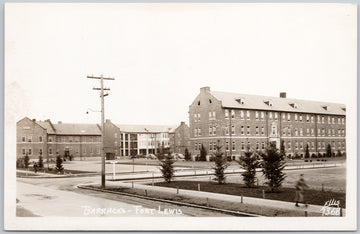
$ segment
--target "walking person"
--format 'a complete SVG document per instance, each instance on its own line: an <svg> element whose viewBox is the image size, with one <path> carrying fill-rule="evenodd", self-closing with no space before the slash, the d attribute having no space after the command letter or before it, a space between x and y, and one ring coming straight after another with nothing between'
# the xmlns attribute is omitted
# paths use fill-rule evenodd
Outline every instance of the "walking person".
<svg viewBox="0 0 360 234"><path fill-rule="evenodd" d="M295 206L299 207L299 203L304 203L306 208L308 206L304 200L304 192L305 188L309 188L309 187L306 183L304 179L304 174L300 174L300 178L299 179L296 183L296 187L295 185L296 190L295 203L296 201Z"/></svg>

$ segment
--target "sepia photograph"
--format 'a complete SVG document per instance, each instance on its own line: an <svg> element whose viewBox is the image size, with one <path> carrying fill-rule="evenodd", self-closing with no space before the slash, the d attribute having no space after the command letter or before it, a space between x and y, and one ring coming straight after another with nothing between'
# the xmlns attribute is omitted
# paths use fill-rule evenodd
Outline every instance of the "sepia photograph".
<svg viewBox="0 0 360 234"><path fill-rule="evenodd" d="M147 230L244 231L311 230L321 231L356 230L357 218L357 4L331 3L5 3L4 56L5 67L4 124L4 230L69 230L106 231Z"/></svg>

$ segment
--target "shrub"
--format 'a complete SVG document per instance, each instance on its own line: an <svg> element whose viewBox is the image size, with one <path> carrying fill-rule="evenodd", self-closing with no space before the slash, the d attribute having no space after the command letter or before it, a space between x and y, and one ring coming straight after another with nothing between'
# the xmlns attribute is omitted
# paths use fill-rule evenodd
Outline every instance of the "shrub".
<svg viewBox="0 0 360 234"><path fill-rule="evenodd" d="M61 173L64 171L63 164L62 166L63 161L60 156L61 155L57 155L56 160L56 164L55 168L57 172Z"/></svg>
<svg viewBox="0 0 360 234"><path fill-rule="evenodd" d="M164 161L163 159L160 164L160 169L162 173L162 175L164 179L167 183L170 183L174 175L174 169L172 164L174 163L169 153L168 157L167 155Z"/></svg>
<svg viewBox="0 0 360 234"><path fill-rule="evenodd" d="M38 162L38 168L41 169L44 167L43 160L42 156L40 154Z"/></svg>
<svg viewBox="0 0 360 234"><path fill-rule="evenodd" d="M28 168L30 163L30 159L27 153L24 158L24 165L26 169Z"/></svg>
<svg viewBox="0 0 360 234"><path fill-rule="evenodd" d="M200 155L199 161L206 161L206 157L207 153L205 147L204 148L203 144L201 144Z"/></svg>
<svg viewBox="0 0 360 234"><path fill-rule="evenodd" d="M185 148L185 154L184 152L185 156L184 154L185 157L186 162L187 161L191 160L191 155L188 150L189 149Z"/></svg>
<svg viewBox="0 0 360 234"><path fill-rule="evenodd" d="M240 157L240 159L238 162L245 170L246 171L241 174L245 183L247 187L254 187L255 183L256 175L256 169L259 165L259 163L255 153L249 151L245 152L245 155Z"/></svg>
<svg viewBox="0 0 360 234"><path fill-rule="evenodd" d="M215 180L218 181L218 184L224 184L225 182L225 170L229 165L227 161L226 157L223 156L223 152L221 152L221 145L220 147L218 143L215 147L216 147L216 151L214 155L215 166L213 168L215 171Z"/></svg>

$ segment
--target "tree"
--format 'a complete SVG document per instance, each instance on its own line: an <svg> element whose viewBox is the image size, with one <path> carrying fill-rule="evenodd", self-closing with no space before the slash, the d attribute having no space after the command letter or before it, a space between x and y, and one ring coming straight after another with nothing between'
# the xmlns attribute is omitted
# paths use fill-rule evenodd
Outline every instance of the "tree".
<svg viewBox="0 0 360 234"><path fill-rule="evenodd" d="M44 167L43 160L42 156L40 154L38 162L38 168L41 169Z"/></svg>
<svg viewBox="0 0 360 234"><path fill-rule="evenodd" d="M306 145L305 158L309 158L310 156L309 149L309 145L308 144Z"/></svg>
<svg viewBox="0 0 360 234"><path fill-rule="evenodd" d="M30 163L30 159L27 153L26 154L24 158L24 165L26 169L28 168Z"/></svg>
<svg viewBox="0 0 360 234"><path fill-rule="evenodd" d="M327 157L331 157L332 153L331 146L332 145L328 144L327 149L327 154L326 152Z"/></svg>
<svg viewBox="0 0 360 234"><path fill-rule="evenodd" d="M225 170L229 165L226 158L221 150L221 146L217 145L216 146L216 151L214 155L215 157L214 156L215 167L213 168L215 171L215 180L218 181L218 184L224 184L225 182Z"/></svg>
<svg viewBox="0 0 360 234"><path fill-rule="evenodd" d="M248 150L243 157L242 155L239 160L238 162L245 170L246 171L242 173L243 180L248 188L253 187L254 187L255 183L256 173L256 169L259 165L258 159L257 158L254 152L249 151L249 148Z"/></svg>
<svg viewBox="0 0 360 234"><path fill-rule="evenodd" d="M60 173L64 171L63 165L62 164L63 160L61 159L60 155L57 155L56 160L56 164L55 169Z"/></svg>
<svg viewBox="0 0 360 234"><path fill-rule="evenodd" d="M168 155L165 159L160 162L160 169L162 173L162 175L164 179L167 183L170 183L174 175L174 171L173 164L174 162L171 157L169 153Z"/></svg>
<svg viewBox="0 0 360 234"><path fill-rule="evenodd" d="M276 144L270 144L270 146L266 149L266 153L261 155L263 160L262 163L263 170L262 170L265 177L268 181L266 183L270 187L271 191L272 192L273 192L277 191L286 177L284 173L283 174L283 170L285 166L284 156L281 155L275 145Z"/></svg>
<svg viewBox="0 0 360 234"><path fill-rule="evenodd" d="M191 155L188 150L189 149L185 148L185 156L184 154L185 158L186 162L187 161L191 160Z"/></svg>
<svg viewBox="0 0 360 234"><path fill-rule="evenodd" d="M207 153L205 147L204 148L203 144L201 144L200 155L200 157L199 161L206 161L206 157Z"/></svg>
<svg viewBox="0 0 360 234"><path fill-rule="evenodd" d="M341 149L338 149L337 156L340 157L342 156L342 154L340 150Z"/></svg>

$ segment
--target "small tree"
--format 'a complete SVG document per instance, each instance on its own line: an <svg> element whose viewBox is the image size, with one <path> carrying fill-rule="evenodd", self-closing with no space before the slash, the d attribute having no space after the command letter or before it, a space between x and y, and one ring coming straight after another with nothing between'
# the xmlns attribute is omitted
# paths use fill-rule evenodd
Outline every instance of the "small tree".
<svg viewBox="0 0 360 234"><path fill-rule="evenodd" d="M331 157L332 153L331 146L332 145L328 144L327 149L327 154L326 152L327 157Z"/></svg>
<svg viewBox="0 0 360 234"><path fill-rule="evenodd" d="M340 150L341 149L338 149L337 156L340 157L342 156L342 154Z"/></svg>
<svg viewBox="0 0 360 234"><path fill-rule="evenodd" d="M308 144L306 145L305 158L309 158L310 156L309 149L309 145Z"/></svg>
<svg viewBox="0 0 360 234"><path fill-rule="evenodd" d="M284 173L283 174L283 170L285 166L284 156L281 155L276 148L275 144L272 144L267 148L266 153L261 155L263 160L262 165L263 169L263 173L265 177L268 181L265 183L269 185L271 192L273 192L277 191L286 177Z"/></svg>
<svg viewBox="0 0 360 234"><path fill-rule="evenodd" d="M237 162L245 169L245 172L242 173L243 180L248 188L253 187L254 187L255 183L256 173L256 169L259 165L259 163L255 154L255 153L249 151L249 148L247 152L245 152L245 155L240 157L240 161Z"/></svg>
<svg viewBox="0 0 360 234"><path fill-rule="evenodd" d="M30 159L27 153L26 154L24 158L24 165L26 169L28 168L30 163Z"/></svg>
<svg viewBox="0 0 360 234"><path fill-rule="evenodd" d="M286 155L285 146L284 140L281 140L280 150L280 154L283 156L285 156Z"/></svg>
<svg viewBox="0 0 360 234"><path fill-rule="evenodd" d="M205 147L204 148L203 144L201 144L200 155L200 157L199 161L206 161L206 157L207 153Z"/></svg>
<svg viewBox="0 0 360 234"><path fill-rule="evenodd" d="M215 157L214 156L215 167L213 168L215 171L215 180L218 181L218 184L224 184L225 182L225 170L229 165L226 158L221 150L221 146L217 145L215 146L216 150L216 151L214 155Z"/></svg>
<svg viewBox="0 0 360 234"><path fill-rule="evenodd" d="M187 161L191 160L191 155L188 150L189 149L185 148L185 156L184 154L185 158L186 162Z"/></svg>
<svg viewBox="0 0 360 234"><path fill-rule="evenodd" d="M56 159L56 163L55 170L56 168L57 172L62 173L64 171L63 164L62 166L63 161L60 156L61 155L57 155Z"/></svg>
<svg viewBox="0 0 360 234"><path fill-rule="evenodd" d="M41 169L44 167L43 160L42 156L40 154L38 162L38 168Z"/></svg>
<svg viewBox="0 0 360 234"><path fill-rule="evenodd" d="M162 175L164 179L167 183L170 183L174 175L174 171L173 164L174 162L169 153L168 157L167 155L164 161L163 159L160 163L160 169L162 173Z"/></svg>

